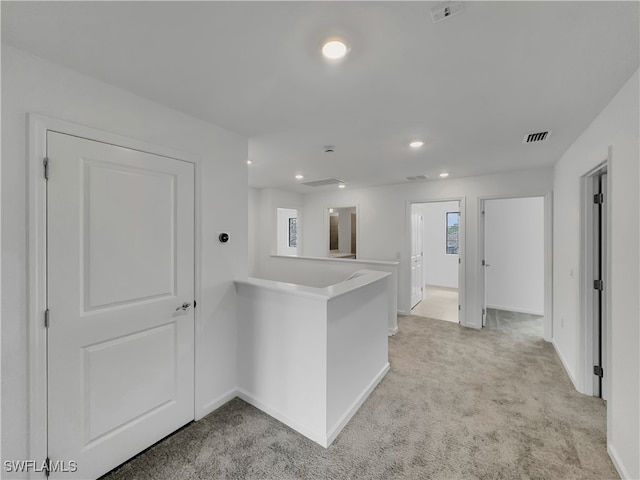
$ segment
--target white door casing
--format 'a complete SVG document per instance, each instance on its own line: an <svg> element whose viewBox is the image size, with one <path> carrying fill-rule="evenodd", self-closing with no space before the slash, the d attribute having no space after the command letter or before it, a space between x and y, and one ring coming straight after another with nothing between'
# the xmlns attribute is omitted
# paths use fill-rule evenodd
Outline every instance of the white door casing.
<svg viewBox="0 0 640 480"><path fill-rule="evenodd" d="M48 307L51 313L48 334L48 452L52 462L74 460L78 466L75 478L97 478L194 418L194 307L178 308L194 302L194 167L192 163L49 131L46 140L51 175L48 184ZM52 478L69 478L69 473L52 472Z"/></svg>
<svg viewBox="0 0 640 480"><path fill-rule="evenodd" d="M415 307L417 304L423 300L424 287L423 258L423 236L424 222L423 215L416 211L417 206L412 206L411 219L411 230L412 234L411 249L411 279L412 283L411 308Z"/></svg>

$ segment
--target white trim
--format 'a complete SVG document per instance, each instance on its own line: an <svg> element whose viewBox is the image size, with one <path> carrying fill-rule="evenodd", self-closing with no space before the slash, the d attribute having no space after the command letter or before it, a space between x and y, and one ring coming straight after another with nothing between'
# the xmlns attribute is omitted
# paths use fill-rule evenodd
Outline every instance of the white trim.
<svg viewBox="0 0 640 480"><path fill-rule="evenodd" d="M458 277L458 300L460 307L458 315L458 323L464 327L478 328L474 323L469 323L469 318L467 314L466 273L466 233L467 225L466 196L459 197L447 197L423 199L409 200L405 202L405 251L409 258L405 258L406 265L410 265L412 229L411 214L411 208L414 204L437 203L459 201L460 224L459 235L459 252L458 256L460 263ZM398 296L404 299L406 294L409 298L407 305L411 303L410 299L411 295L411 271L409 267L405 273L405 278L407 289ZM406 315L412 315L412 312L407 313L398 309L398 313ZM399 269L399 279L402 274L400 267ZM399 289L401 283L399 280Z"/></svg>
<svg viewBox="0 0 640 480"><path fill-rule="evenodd" d="M360 263L376 265L397 266L401 263L398 261L385 261L377 260L355 259L343 258L321 257L298 256L288 255L278 255L274 254L269 257L275 258L279 258L303 260L308 260L328 262L349 263Z"/></svg>
<svg viewBox="0 0 640 480"><path fill-rule="evenodd" d="M370 395L390 369L390 364L388 362L378 374L374 377L370 383L361 393L348 408L347 410L331 429L327 433L327 437L326 441L328 447L335 440L342 430Z"/></svg>
<svg viewBox="0 0 640 480"><path fill-rule="evenodd" d="M27 410L28 420L28 433L27 442L28 458L38 461L47 457L47 338L44 326L44 313L47 304L46 289L47 272L46 267L46 184L43 174L43 160L47 154L47 132L52 131L136 150L195 164L195 182L194 201L195 215L194 286L195 300L199 301L201 284L200 259L201 246L200 233L200 175L199 158L191 154L166 147L151 144L100 130L37 114L29 113L28 118L29 129L28 136L28 295L27 303L28 309L28 402ZM200 331L200 317L197 307L194 313L194 332ZM35 478L32 473L28 478Z"/></svg>
<svg viewBox="0 0 640 480"><path fill-rule="evenodd" d="M306 437L317 443L323 447L328 448L359 409L384 377L390 369L390 364L386 363L382 370L378 373L353 402L332 428L327 432L318 432L302 424L276 409L271 407L256 399L252 394L241 388L235 392L239 398L284 424Z"/></svg>
<svg viewBox="0 0 640 480"><path fill-rule="evenodd" d="M47 337L44 325L44 313L47 304L46 289L46 182L43 175L43 160L46 155L46 121L40 117L29 115L28 168L28 327L28 403L27 408L28 420L27 457L38 461L47 457ZM35 478L32 472L28 478Z"/></svg>
<svg viewBox="0 0 640 480"><path fill-rule="evenodd" d="M297 432L326 448L328 447L326 436L322 433L317 432L310 428L292 419L278 410L268 406L254 398L250 393L240 388L237 392L237 396L244 401L291 428Z"/></svg>
<svg viewBox="0 0 640 480"><path fill-rule="evenodd" d="M577 376L579 381L576 388L579 392L590 396L594 396L593 368L594 362L594 315L593 306L594 300L593 277L593 259L594 255L593 228L593 183L594 177L606 171L609 173L609 162L605 160L581 177L580 212L581 220L580 229L579 300L579 319L576 328L578 350L577 355ZM607 268L604 273L606 305L610 305L610 256L611 223L609 219L605 233L607 249L604 253L606 257L605 264ZM607 174L608 189L608 198L605 202L606 208L610 209L611 191L610 187L611 175ZM608 329L610 322L610 313L606 311L605 316L608 321L605 325ZM605 344L605 355L609 352L609 346ZM611 218L609 209L606 217ZM605 361L608 366L611 362ZM609 334L604 336L609 339Z"/></svg>
<svg viewBox="0 0 640 480"><path fill-rule="evenodd" d="M196 410L195 420L198 421L227 403L232 400L238 396L238 388L232 388L226 392L204 405L203 405L201 409Z"/></svg>
<svg viewBox="0 0 640 480"><path fill-rule="evenodd" d="M632 479L632 477L627 470L622 462L622 461L614 446L608 442L607 445L607 452L609 455L613 464L617 471L621 479Z"/></svg>
<svg viewBox="0 0 640 480"><path fill-rule="evenodd" d="M560 360L561 363L565 371L576 389L577 391L576 380L568 367L568 363L567 362L563 356L555 341L552 338L551 343L554 348L556 354Z"/></svg>
<svg viewBox="0 0 640 480"><path fill-rule="evenodd" d="M479 236L477 244L478 252L478 265L480 265L484 256L484 220L482 214L486 200L529 198L543 197L544 201L544 280L544 308L543 339L548 342L552 341L553 335L553 191L543 191L538 193L516 194L510 194L495 196L484 196L478 197L478 234ZM485 299L484 295L485 283L485 274L478 275L477 293L483 308L491 308L484 305Z"/></svg>
<svg viewBox="0 0 640 480"><path fill-rule="evenodd" d="M399 330L398 326L396 324L395 328L389 328L388 331L388 336L393 336L397 334Z"/></svg>

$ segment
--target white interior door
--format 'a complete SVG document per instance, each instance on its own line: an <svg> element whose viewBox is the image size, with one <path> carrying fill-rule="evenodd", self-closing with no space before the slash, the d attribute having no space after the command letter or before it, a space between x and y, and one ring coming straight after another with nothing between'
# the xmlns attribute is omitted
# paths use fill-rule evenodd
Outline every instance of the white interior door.
<svg viewBox="0 0 640 480"><path fill-rule="evenodd" d="M52 472L52 478L97 478L194 418L194 166L190 163L49 131L47 139L47 152L50 163L50 178L47 186L48 210L48 307L50 311L48 334L48 453L52 462L75 460L78 468L76 474Z"/></svg>
<svg viewBox="0 0 640 480"><path fill-rule="evenodd" d="M423 236L424 222L423 215L416 210L416 206L412 206L411 220L412 224L411 267L412 289L411 308L415 307L417 304L423 300L424 284L423 261Z"/></svg>
<svg viewBox="0 0 640 480"><path fill-rule="evenodd" d="M598 375L594 368L593 385L594 395L607 400L609 371L606 361L607 357L606 352L607 341L606 337L607 311L605 289L610 288L610 284L606 281L607 263L607 212L606 203L608 199L606 187L607 183L607 172L601 172L593 178L594 201L593 206L593 279L604 281L604 289L596 289L595 284L592 292L593 304L593 361L594 367L601 367L603 375ZM601 195L603 200L596 203L594 199Z"/></svg>

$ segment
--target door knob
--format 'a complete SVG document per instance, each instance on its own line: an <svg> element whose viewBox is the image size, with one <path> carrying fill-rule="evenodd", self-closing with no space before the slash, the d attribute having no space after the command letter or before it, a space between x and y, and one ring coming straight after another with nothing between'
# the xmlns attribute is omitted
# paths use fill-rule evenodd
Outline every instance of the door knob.
<svg viewBox="0 0 640 480"><path fill-rule="evenodd" d="M191 303L185 302L180 307L176 308L176 311L181 311L179 310L185 311L191 307Z"/></svg>

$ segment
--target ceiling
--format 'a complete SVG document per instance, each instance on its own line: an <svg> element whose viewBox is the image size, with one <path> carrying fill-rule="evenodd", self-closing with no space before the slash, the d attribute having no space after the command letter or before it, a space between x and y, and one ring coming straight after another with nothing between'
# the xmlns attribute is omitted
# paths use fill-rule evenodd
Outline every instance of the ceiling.
<svg viewBox="0 0 640 480"><path fill-rule="evenodd" d="M404 182L406 176L425 175L435 180L442 171L450 172L451 178L553 165L639 66L639 6L637 2L465 2L462 13L433 24L431 10L438 2L2 2L2 40L16 47L249 137L249 185L257 187L276 187L304 193L337 188L303 186L293 175L303 173L306 181L333 177L346 181L348 188ZM338 64L328 64L319 54L323 39L340 35L351 46L348 56ZM525 134L551 130L550 139L538 144L522 144ZM412 150L407 144L416 138L426 142L422 148ZM323 153L326 145L335 146L335 153Z"/></svg>

